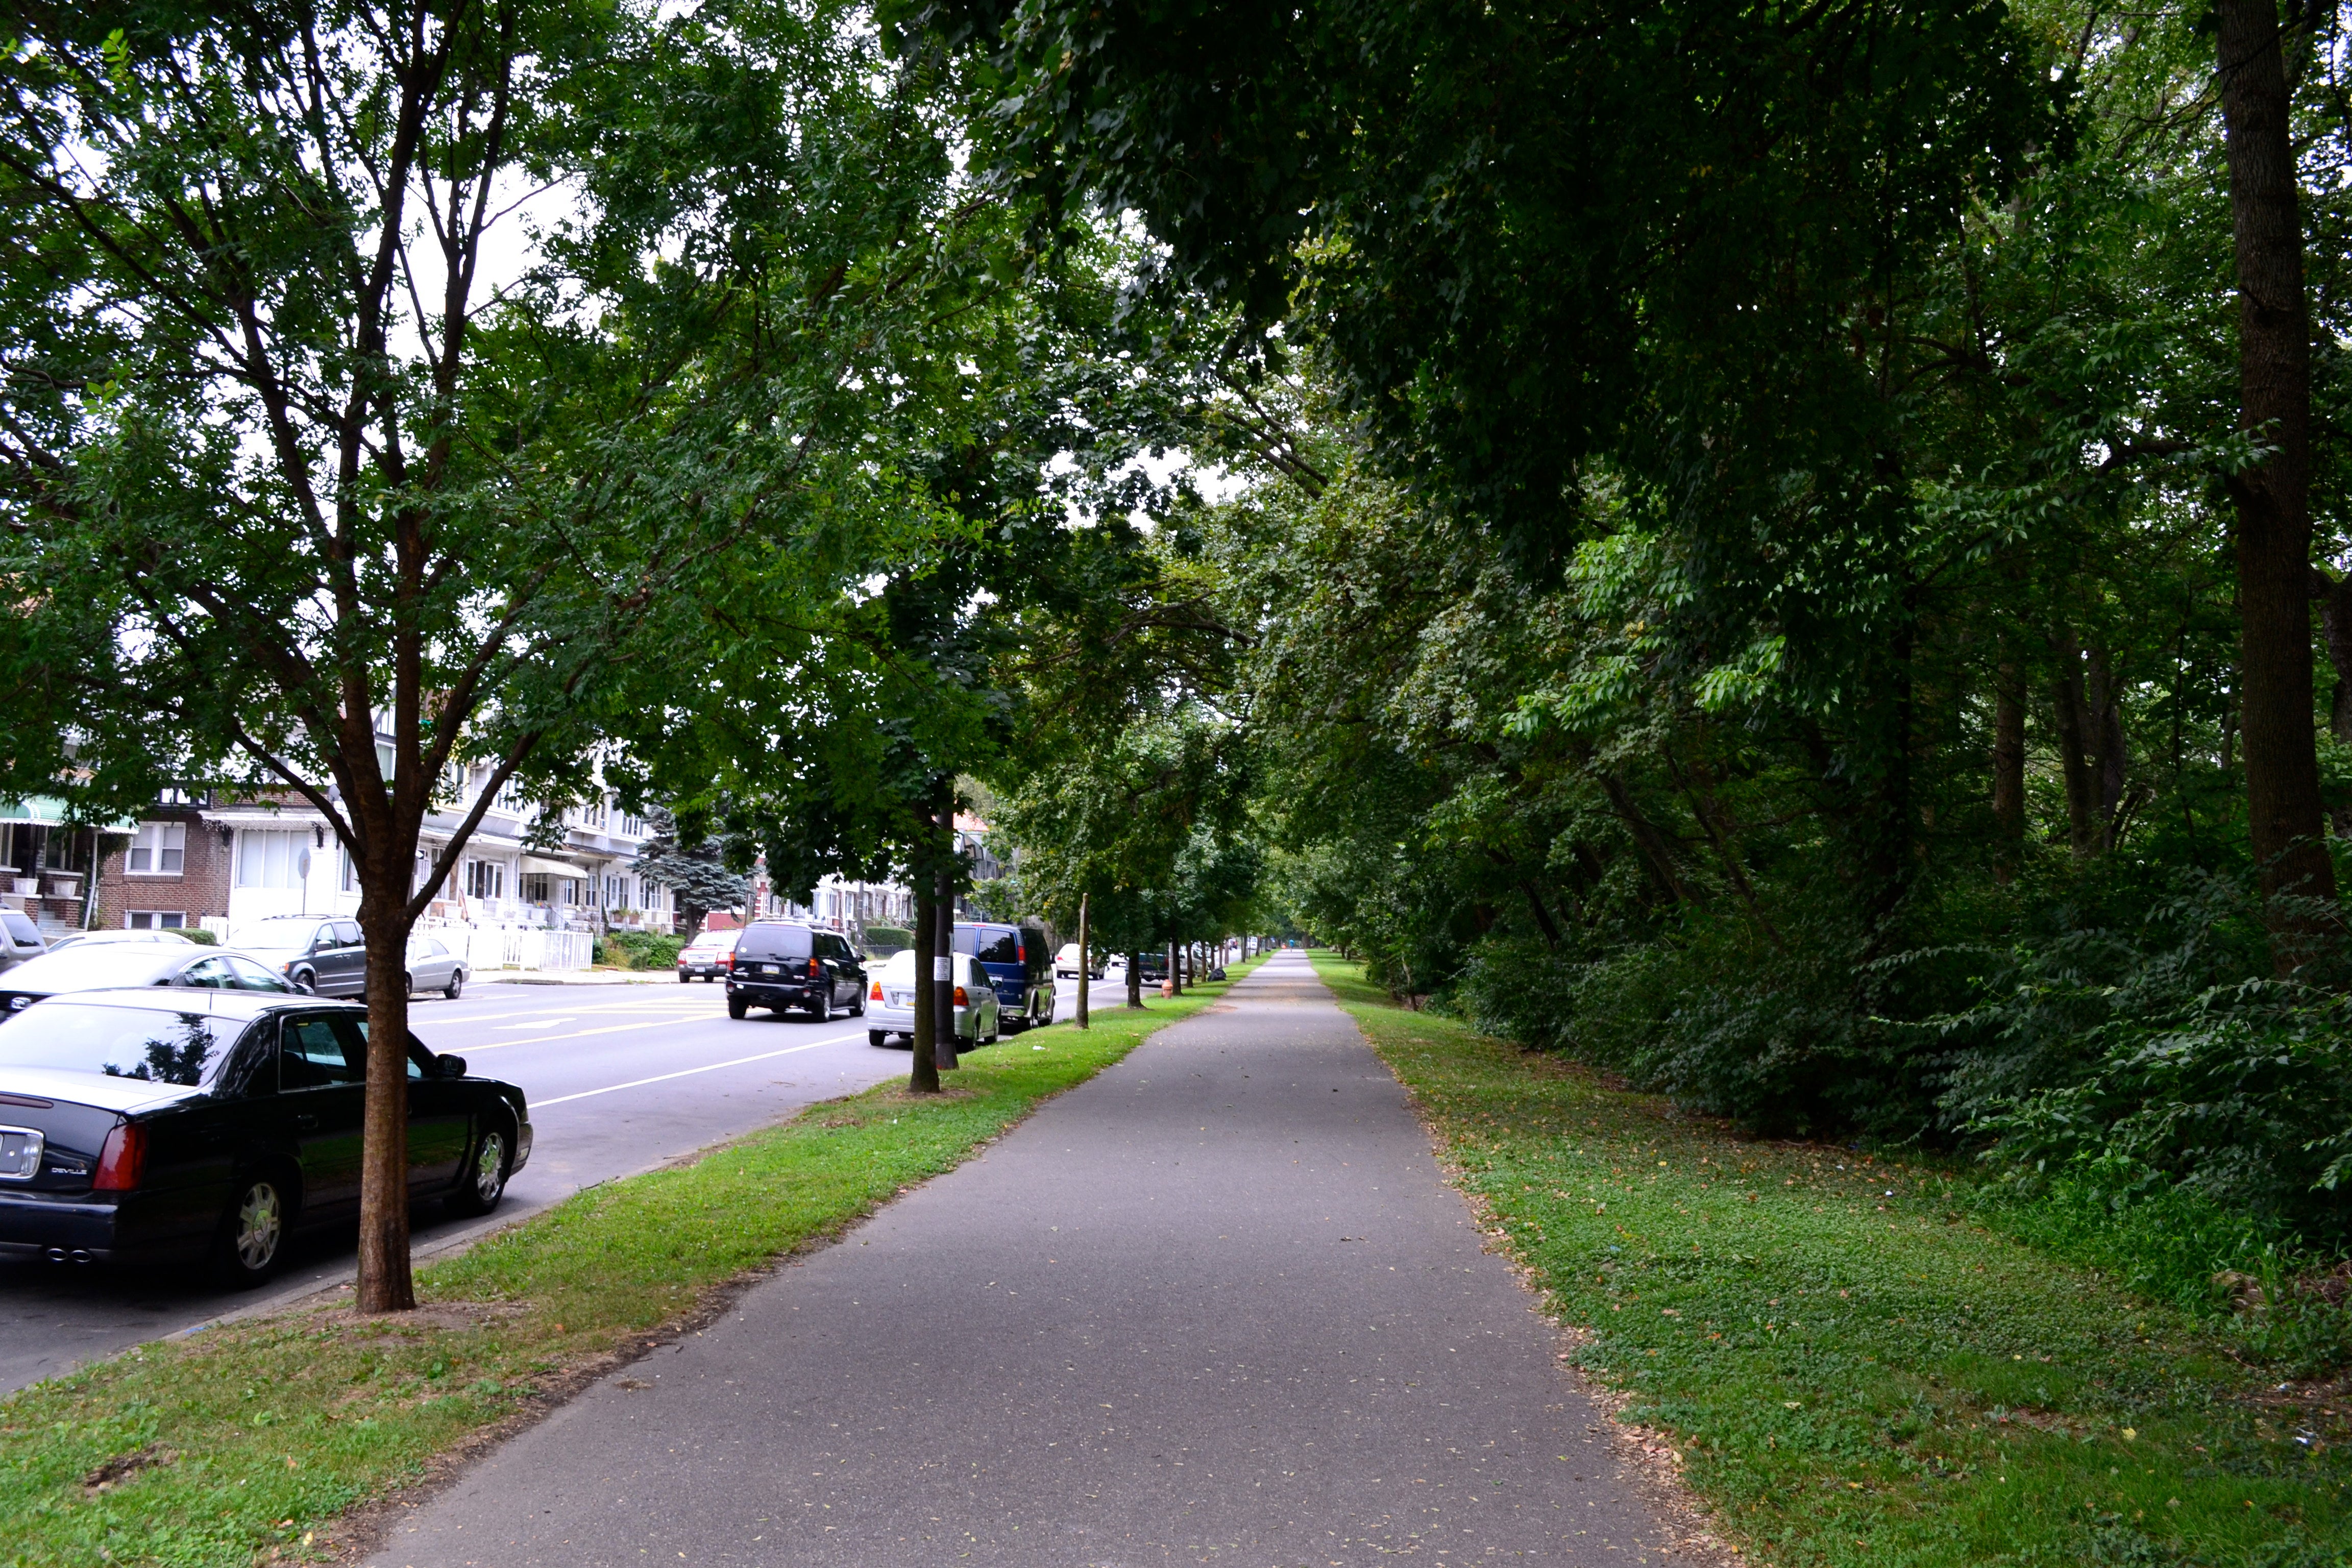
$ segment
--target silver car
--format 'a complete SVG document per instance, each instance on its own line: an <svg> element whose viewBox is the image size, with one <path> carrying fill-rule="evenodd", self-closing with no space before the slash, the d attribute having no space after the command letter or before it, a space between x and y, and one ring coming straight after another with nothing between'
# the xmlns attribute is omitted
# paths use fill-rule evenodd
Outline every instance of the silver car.
<svg viewBox="0 0 2352 1568"><path fill-rule="evenodd" d="M868 972L866 1014L871 1045L879 1048L898 1040L912 1048L917 956L913 950L903 950ZM999 1037L998 1003L992 984L978 958L969 954L950 954L957 990L954 1029L959 1052L994 1043Z"/></svg>
<svg viewBox="0 0 2352 1568"><path fill-rule="evenodd" d="M424 992L437 991L453 1001L461 995L468 970L465 960L436 938L424 933L412 933L406 951L407 992L412 998Z"/></svg>
<svg viewBox="0 0 2352 1568"><path fill-rule="evenodd" d="M47 950L47 944L33 921L20 910L0 910L0 972L9 969L31 957L38 956Z"/></svg>

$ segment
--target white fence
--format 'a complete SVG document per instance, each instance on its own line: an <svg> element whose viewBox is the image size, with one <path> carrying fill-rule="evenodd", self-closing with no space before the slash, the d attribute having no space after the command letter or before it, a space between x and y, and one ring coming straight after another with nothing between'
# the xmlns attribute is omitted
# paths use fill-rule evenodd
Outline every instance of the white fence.
<svg viewBox="0 0 2352 1568"><path fill-rule="evenodd" d="M522 926L451 925L431 929L431 934L465 957L470 971L513 969L562 972L586 970L591 963L594 937L589 932Z"/></svg>

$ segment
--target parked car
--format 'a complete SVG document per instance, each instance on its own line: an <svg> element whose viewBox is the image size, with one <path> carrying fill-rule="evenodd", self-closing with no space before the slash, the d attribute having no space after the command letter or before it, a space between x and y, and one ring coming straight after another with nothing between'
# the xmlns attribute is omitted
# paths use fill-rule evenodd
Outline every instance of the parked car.
<svg viewBox="0 0 2352 1568"><path fill-rule="evenodd" d="M870 1045L881 1048L896 1038L911 1048L915 1023L914 1009L918 955L910 948L889 956L870 977L865 1006ZM988 972L970 954L955 954L954 1034L959 1052L994 1043L999 1038L1001 1012L998 995Z"/></svg>
<svg viewBox="0 0 2352 1568"><path fill-rule="evenodd" d="M49 996L133 986L237 990L292 994L292 983L257 958L241 952L184 943L75 945L29 959L0 975L0 1015L20 1011Z"/></svg>
<svg viewBox="0 0 2352 1568"><path fill-rule="evenodd" d="M436 937L422 933L414 933L407 947L407 989L412 997L424 991L438 991L453 1001L461 995L468 973L466 961Z"/></svg>
<svg viewBox="0 0 2352 1568"><path fill-rule="evenodd" d="M1078 944L1073 942L1063 945L1055 958L1055 976L1075 978L1078 973L1080 957ZM1099 979L1106 977L1106 960L1100 955L1096 955L1089 971L1089 978Z"/></svg>
<svg viewBox="0 0 2352 1568"><path fill-rule="evenodd" d="M30 918L19 910L0 910L0 973L4 973L30 958L37 956L47 951L47 944Z"/></svg>
<svg viewBox="0 0 2352 1568"><path fill-rule="evenodd" d="M71 931L64 934L49 944L48 951L55 952L71 946L124 944L158 944L197 945L196 939L181 928L149 928L131 930L102 929Z"/></svg>
<svg viewBox="0 0 2352 1568"><path fill-rule="evenodd" d="M328 996L360 996L365 990L366 952L358 923L347 918L293 915L261 919L232 931L228 946L259 956L278 969L299 990Z"/></svg>
<svg viewBox="0 0 2352 1568"><path fill-rule="evenodd" d="M724 978L730 970L738 932L730 930L722 931L703 931L681 950L677 961L678 978L682 984L697 978L709 982Z"/></svg>
<svg viewBox="0 0 2352 1568"><path fill-rule="evenodd" d="M1013 1030L1052 1023L1055 1001L1054 979L1044 931L1035 926L961 921L954 923L951 942L954 951L979 958L991 978L1006 1026Z"/></svg>
<svg viewBox="0 0 2352 1568"><path fill-rule="evenodd" d="M0 1257L146 1264L210 1261L234 1283L266 1279L292 1232L351 1220L358 1211L366 1024L364 1009L284 991L273 992L198 989L161 994L152 988L89 993L44 1001L0 1022ZM488 1212L529 1158L533 1136L522 1091L509 1084L468 1076L461 1058L431 1055L412 1035L407 1044L410 1195L469 1214Z"/></svg>
<svg viewBox="0 0 2352 1568"><path fill-rule="evenodd" d="M746 926L737 939L727 981L729 1016L741 1020L754 1005L782 1012L790 1008L805 1008L817 1022L828 1020L837 1006L862 1015L866 1004L866 973L861 960L842 935L797 922L759 921Z"/></svg>

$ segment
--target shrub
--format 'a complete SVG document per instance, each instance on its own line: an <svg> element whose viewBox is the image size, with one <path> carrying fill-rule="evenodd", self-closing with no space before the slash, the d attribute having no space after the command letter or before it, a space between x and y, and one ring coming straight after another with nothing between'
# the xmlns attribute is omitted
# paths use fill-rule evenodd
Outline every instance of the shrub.
<svg viewBox="0 0 2352 1568"><path fill-rule="evenodd" d="M634 970L649 970L673 967L684 944L681 939L674 935L640 931L614 931L598 938L592 962L614 964Z"/></svg>
<svg viewBox="0 0 2352 1568"><path fill-rule="evenodd" d="M915 932L906 928L884 925L869 925L864 928L864 945L868 957L887 957L915 945Z"/></svg>

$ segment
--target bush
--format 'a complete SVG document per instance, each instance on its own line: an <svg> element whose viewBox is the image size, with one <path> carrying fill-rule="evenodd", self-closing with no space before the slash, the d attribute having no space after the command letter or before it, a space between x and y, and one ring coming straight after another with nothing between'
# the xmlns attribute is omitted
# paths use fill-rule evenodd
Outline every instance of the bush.
<svg viewBox="0 0 2352 1568"><path fill-rule="evenodd" d="M219 945L219 940L215 932L201 927L178 927L181 934L192 942L204 945Z"/></svg>
<svg viewBox="0 0 2352 1568"><path fill-rule="evenodd" d="M915 934L910 929L884 925L869 925L864 928L864 945L868 957L887 957L915 945Z"/></svg>
<svg viewBox="0 0 2352 1568"><path fill-rule="evenodd" d="M634 970L650 970L674 967L684 943L681 939L674 935L640 931L614 931L598 938L592 961Z"/></svg>

